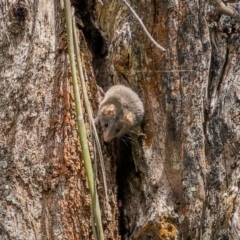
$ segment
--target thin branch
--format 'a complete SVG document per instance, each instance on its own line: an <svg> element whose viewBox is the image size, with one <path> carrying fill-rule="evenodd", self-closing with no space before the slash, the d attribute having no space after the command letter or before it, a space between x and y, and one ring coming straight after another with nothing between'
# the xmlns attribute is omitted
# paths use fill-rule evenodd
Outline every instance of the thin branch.
<svg viewBox="0 0 240 240"><path fill-rule="evenodd" d="M101 146L97 132L94 119L93 120L93 116L91 106L89 101L88 94L86 89L86 85L83 72L81 59L80 56L80 51L77 40L76 25L75 19L73 16L73 31L74 43L76 58L77 63L78 71L80 77L82 88L84 100L88 115L89 119L91 125L90 125L93 131L94 140L95 140L97 146L100 163L103 177L103 181L106 199L106 202L108 202L108 200L106 174L103 157Z"/></svg>
<svg viewBox="0 0 240 240"><path fill-rule="evenodd" d="M88 141L84 122L83 113L81 105L79 89L78 85L76 67L75 62L74 47L72 17L72 12L70 4L70 0L64 0L65 11L66 25L67 35L68 49L71 69L74 94L75 107L77 118L78 135L80 140L85 169L87 177L91 198L91 205L93 214L94 222L93 224L96 225L97 240L104 240L103 229L102 225L101 214L98 197L97 198L96 188L94 180L91 159L88 145Z"/></svg>
<svg viewBox="0 0 240 240"><path fill-rule="evenodd" d="M142 27L144 31L151 41L156 47L162 51L164 51L165 53L166 49L164 48L156 42L146 28L142 21L137 14L129 4L126 0L122 0L128 7L133 14L139 22Z"/></svg>
<svg viewBox="0 0 240 240"><path fill-rule="evenodd" d="M211 2L219 11L220 12L226 15L228 15L238 22L240 22L240 14L234 9L230 7L229 7L226 5L220 0L210 0Z"/></svg>

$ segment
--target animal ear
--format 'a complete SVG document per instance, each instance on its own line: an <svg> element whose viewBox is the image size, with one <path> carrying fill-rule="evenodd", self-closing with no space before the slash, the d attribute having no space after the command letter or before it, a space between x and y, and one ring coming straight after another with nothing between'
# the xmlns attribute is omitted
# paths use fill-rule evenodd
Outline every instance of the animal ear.
<svg viewBox="0 0 240 240"><path fill-rule="evenodd" d="M105 116L115 116L116 112L115 106L112 104L104 106L102 110L102 114Z"/></svg>
<svg viewBox="0 0 240 240"><path fill-rule="evenodd" d="M129 112L125 114L124 117L123 121L124 121L126 125L132 125L133 119L133 114L130 112Z"/></svg>

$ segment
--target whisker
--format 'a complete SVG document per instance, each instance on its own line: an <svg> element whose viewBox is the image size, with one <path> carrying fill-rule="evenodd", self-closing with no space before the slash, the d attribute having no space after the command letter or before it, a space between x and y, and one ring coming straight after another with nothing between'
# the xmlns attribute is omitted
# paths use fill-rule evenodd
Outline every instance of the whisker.
<svg viewBox="0 0 240 240"><path fill-rule="evenodd" d="M132 141L132 138L128 135L126 135L122 138Z"/></svg>
<svg viewBox="0 0 240 240"><path fill-rule="evenodd" d="M132 130L128 130L128 132L130 132L134 134L138 135L138 133Z"/></svg>
<svg viewBox="0 0 240 240"><path fill-rule="evenodd" d="M125 143L126 146L128 146L127 143L124 138L121 138L120 140Z"/></svg>

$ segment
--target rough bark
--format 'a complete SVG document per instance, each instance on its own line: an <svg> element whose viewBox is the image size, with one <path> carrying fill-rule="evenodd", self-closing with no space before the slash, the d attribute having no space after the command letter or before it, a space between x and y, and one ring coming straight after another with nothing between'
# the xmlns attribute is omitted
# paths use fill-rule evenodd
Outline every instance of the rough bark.
<svg viewBox="0 0 240 240"><path fill-rule="evenodd" d="M207 1L201 0L138 1L132 0L130 4L140 17L155 40L168 50L164 53L158 50L149 40L132 14L122 1L88 1L73 1L80 31L81 53L91 101L95 114L98 104L96 83L105 90L113 84L122 83L137 91L144 103L146 111L144 124L127 138L103 145L110 202L105 206L100 170L98 174L98 190L102 207L106 239L137 239L240 239L240 214L239 183L240 139L239 26L231 17L223 15ZM67 55L64 16L60 1L47 1L43 4L39 2L3 0L0 4L0 164L1 169L0 204L0 239L91 239L90 202L76 131L74 107ZM229 2L228 6L239 12L239 4Z"/></svg>
<svg viewBox="0 0 240 240"><path fill-rule="evenodd" d="M156 41L167 49L165 55L153 46L129 10L121 1L104 2L104 5L96 4L95 12L96 25L109 47L109 51L106 58L111 62L104 62L105 66L113 71L107 77L98 71L103 65L95 65L98 84L104 87L109 84L109 76L114 76L113 83L122 83L130 86L139 93L144 102L146 110L146 117L143 127L145 138L133 136L127 147L120 141L117 145L117 162L118 196L121 203L120 228L123 239L144 239L148 237L156 239L240 239L239 216L239 197L238 193L239 183L239 77L239 25L228 16L223 15L206 1L161 1L131 1L131 5L139 15ZM237 3L228 6L239 11Z"/></svg>
<svg viewBox="0 0 240 240"><path fill-rule="evenodd" d="M17 1L9 1L5 0L0 2L0 47L0 122L0 163L1 171L0 180L1 184L0 189L0 239L4 240L39 239L92 239L90 200L76 129L73 96L68 62L64 13L60 1ZM111 201L107 205L101 204L104 217L105 236L109 239L118 239L117 220L116 186L114 177L108 176L109 184L109 197ZM83 38L81 48L84 53L83 61L88 83L89 96L95 111L98 103L96 96L96 85L91 65L91 55ZM114 172L114 166L105 156L107 172ZM99 184L99 195L103 196L102 184ZM102 196L101 200L102 204L104 200Z"/></svg>

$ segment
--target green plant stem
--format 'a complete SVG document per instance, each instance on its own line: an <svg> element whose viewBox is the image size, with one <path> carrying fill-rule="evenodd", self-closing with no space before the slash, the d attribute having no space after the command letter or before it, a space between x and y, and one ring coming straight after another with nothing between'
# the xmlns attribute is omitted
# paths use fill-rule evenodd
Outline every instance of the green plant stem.
<svg viewBox="0 0 240 240"><path fill-rule="evenodd" d="M82 110L79 89L77 80L77 76L75 63L74 46L73 38L72 19L72 12L70 4L70 0L64 0L65 10L66 23L67 35L68 49L70 61L72 77L73 86L74 94L75 106L77 118L78 135L79 137L82 150L82 153L84 161L84 165L86 172L92 203L92 209L95 222L97 230L98 240L104 240L100 208L99 203L95 189L95 184L93 174L92 166L88 144L88 140L86 136L86 132Z"/></svg>
<svg viewBox="0 0 240 240"><path fill-rule="evenodd" d="M80 52L77 40L76 25L75 21L75 17L73 17L73 30L74 46L76 58L77 63L78 71L80 77L84 99L85 104L88 114L89 119L93 133L94 138L98 151L98 156L99 156L102 173L103 179L104 188L105 192L106 202L108 202L107 185L106 177L106 173L104 163L102 151L100 142L98 136L96 128L92 114L91 106L88 98L88 94L86 88L83 71L82 66L82 64L80 56Z"/></svg>

